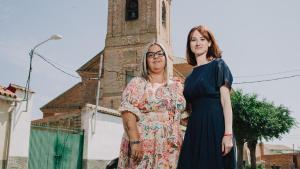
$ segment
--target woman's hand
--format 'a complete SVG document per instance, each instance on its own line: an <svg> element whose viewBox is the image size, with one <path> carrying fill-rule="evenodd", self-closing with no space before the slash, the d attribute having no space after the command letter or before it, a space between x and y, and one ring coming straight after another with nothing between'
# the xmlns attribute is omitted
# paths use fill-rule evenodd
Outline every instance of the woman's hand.
<svg viewBox="0 0 300 169"><path fill-rule="evenodd" d="M229 153L233 146L233 140L232 136L223 136L222 143L222 155L224 156Z"/></svg>
<svg viewBox="0 0 300 169"><path fill-rule="evenodd" d="M140 143L136 144L130 144L130 148L131 152L130 157L131 158L135 161L138 162L142 160L144 154L142 146L142 144Z"/></svg>

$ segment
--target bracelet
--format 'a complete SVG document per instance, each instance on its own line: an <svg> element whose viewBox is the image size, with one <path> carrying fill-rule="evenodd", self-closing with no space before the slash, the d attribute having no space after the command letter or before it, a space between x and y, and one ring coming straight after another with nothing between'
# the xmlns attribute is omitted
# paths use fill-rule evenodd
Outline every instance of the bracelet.
<svg viewBox="0 0 300 169"><path fill-rule="evenodd" d="M230 133L224 133L224 136L232 136L234 134Z"/></svg>
<svg viewBox="0 0 300 169"><path fill-rule="evenodd" d="M130 145L136 144L140 144L142 142L138 140L133 140L135 141L130 141Z"/></svg>

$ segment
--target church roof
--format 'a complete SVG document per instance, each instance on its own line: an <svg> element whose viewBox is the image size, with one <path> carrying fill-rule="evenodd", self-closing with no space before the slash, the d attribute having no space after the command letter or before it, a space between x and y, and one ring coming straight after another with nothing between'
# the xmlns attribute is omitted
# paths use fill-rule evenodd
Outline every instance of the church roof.
<svg viewBox="0 0 300 169"><path fill-rule="evenodd" d="M87 62L76 71L79 72L87 71L92 72L96 72L99 70L94 68L97 67L98 69L98 66L94 66L98 64L99 64L99 60L101 55L103 55L104 50L103 50Z"/></svg>
<svg viewBox="0 0 300 169"><path fill-rule="evenodd" d="M73 95L74 93L82 91L82 82L79 82L69 89L62 93L58 96L40 108L43 112L44 109L50 109L55 108L66 107L70 109L71 108L79 108L77 107L83 104L83 103L76 101L75 103L74 99L70 99ZM75 95L79 96L77 97L82 97L82 93L79 93Z"/></svg>
<svg viewBox="0 0 300 169"><path fill-rule="evenodd" d="M186 63L182 63L184 64L174 64L174 71L176 71L183 75L185 77L187 77L192 71L193 67L190 65Z"/></svg>

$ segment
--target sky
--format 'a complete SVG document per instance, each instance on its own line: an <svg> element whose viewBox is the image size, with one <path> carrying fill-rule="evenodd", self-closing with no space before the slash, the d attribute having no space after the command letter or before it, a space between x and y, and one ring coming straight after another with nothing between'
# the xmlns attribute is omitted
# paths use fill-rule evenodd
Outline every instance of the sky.
<svg viewBox="0 0 300 169"><path fill-rule="evenodd" d="M246 93L256 93L260 99L264 98L276 105L282 104L290 109L293 117L300 123L300 94L299 90L300 82L300 55L298 51L299 47L300 32L299 11L300 1L290 0L283 2L279 0L247 0L243 1L237 0L220 1L214 0L207 1L191 0L187 1L177 0L172 0L171 9L171 41L175 57L185 57L186 36L192 27L201 24L205 25L212 30L223 53L223 58L230 68L233 74L235 83L250 81L255 81L293 76L295 77L258 83L234 84L233 89L241 89ZM56 64L69 73L78 76L75 71L104 48L105 39L107 28L107 0L54 0L50 1L42 0L28 0L24 1L10 0L0 0L0 85L7 86L11 83L25 86L28 74L29 64L29 51L37 44L47 39L53 34L60 34L64 38L56 41L49 41L38 48L36 51ZM42 118L42 112L38 109L80 81L80 79L69 76L55 69L38 57L34 55L30 86L35 93L33 102L32 119ZM289 134L283 136L282 140L274 140L267 143L273 144L283 144L290 147L294 144L296 149L300 149L300 128L294 127Z"/></svg>

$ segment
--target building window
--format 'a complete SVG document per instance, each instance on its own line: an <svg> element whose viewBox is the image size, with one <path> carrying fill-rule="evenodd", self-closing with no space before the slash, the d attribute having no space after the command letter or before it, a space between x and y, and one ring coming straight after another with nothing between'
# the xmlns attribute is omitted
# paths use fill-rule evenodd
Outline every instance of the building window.
<svg viewBox="0 0 300 169"><path fill-rule="evenodd" d="M134 76L134 71L126 71L126 86Z"/></svg>
<svg viewBox="0 0 300 169"><path fill-rule="evenodd" d="M134 20L138 19L138 0L126 0L126 11L125 20L127 21Z"/></svg>
<svg viewBox="0 0 300 169"><path fill-rule="evenodd" d="M166 26L166 6L164 1L162 1L162 24L165 28Z"/></svg>

